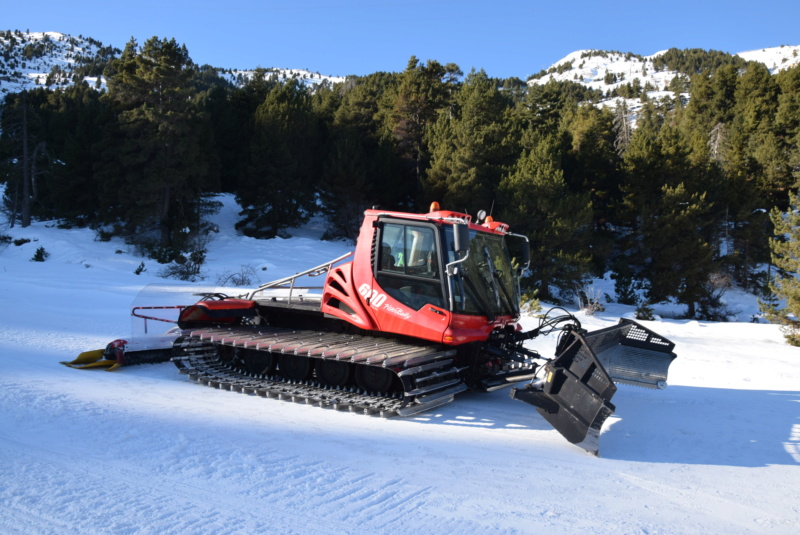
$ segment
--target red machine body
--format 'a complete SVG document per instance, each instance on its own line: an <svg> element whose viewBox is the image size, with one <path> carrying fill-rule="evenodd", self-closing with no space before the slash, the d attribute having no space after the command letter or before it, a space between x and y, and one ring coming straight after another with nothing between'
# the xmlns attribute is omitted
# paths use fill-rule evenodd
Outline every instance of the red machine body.
<svg viewBox="0 0 800 535"><path fill-rule="evenodd" d="M366 210L353 260L332 269L328 275L322 298L322 311L366 330L396 334L451 345L485 341L493 330L515 323L518 318L518 309L513 305L506 314L468 314L449 310L446 297L453 291L446 275L447 262L456 260L451 240L442 239L447 229L456 224L466 225L472 234L489 234L501 239L509 232L506 224L490 221L480 225L473 223L470 215L455 212L435 210L424 215L374 210ZM396 251L397 245L388 243L389 238L397 239L401 232L405 234L400 253ZM398 254L406 258L398 261Z"/></svg>

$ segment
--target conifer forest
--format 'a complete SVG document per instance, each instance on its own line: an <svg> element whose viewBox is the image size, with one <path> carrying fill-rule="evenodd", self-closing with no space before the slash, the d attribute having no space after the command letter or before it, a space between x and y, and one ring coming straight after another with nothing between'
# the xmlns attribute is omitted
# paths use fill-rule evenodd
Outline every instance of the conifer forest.
<svg viewBox="0 0 800 535"><path fill-rule="evenodd" d="M411 57L403 72L378 72L337 83L306 84L259 69L241 83L233 84L212 67L194 65L186 48L172 39L154 37L140 45L134 41L91 68L108 83L102 90L83 82L56 89L41 87L4 96L0 126L0 181L6 184L3 209L11 224L28 225L32 218L52 220L63 226L91 226L100 240L120 235L146 255L164 262L202 262L203 244L214 232L204 218L215 209L215 193L234 193L242 209L237 227L243 234L259 238L279 237L318 214L328 221L327 239L355 240L364 209L371 207L425 212L433 200L446 209L473 214L483 209L530 239L533 260L522 290L553 302L568 302L583 291L589 278L613 274L618 301L641 306L670 299L685 305L687 318L716 320L725 315L719 297L733 284L762 296L765 308L780 316L776 298L800 294L793 277L797 270L796 190L800 176L800 66L771 74L765 65L722 53L672 50L660 58L662 68L678 71L665 98L648 99L647 88L629 83L615 106L596 105L609 96L571 81L531 85L520 79L492 79L483 70L464 73L458 65ZM622 99L634 98L642 104L634 114Z"/></svg>

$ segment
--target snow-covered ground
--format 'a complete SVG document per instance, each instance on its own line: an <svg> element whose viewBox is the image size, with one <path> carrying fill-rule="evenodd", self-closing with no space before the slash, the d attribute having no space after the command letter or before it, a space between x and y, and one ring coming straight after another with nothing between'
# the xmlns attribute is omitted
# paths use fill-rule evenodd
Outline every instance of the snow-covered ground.
<svg viewBox="0 0 800 535"><path fill-rule="evenodd" d="M599 459L566 442L530 406L510 399L507 391L464 394L443 408L409 419L381 419L207 388L188 381L171 363L123 368L114 372L73 370L58 363L130 332L129 308L145 285L168 282L155 276L160 266L145 259L146 272L133 274L143 259L133 255L122 241L98 242L91 230L63 230L44 222L26 228L0 229L0 233L32 242L0 248L0 534L87 533L186 533L365 534L434 533L795 534L800 523L800 349L786 345L777 327L763 324L662 320L645 324L677 344L667 390L657 391L621 386L613 401L618 410L603 426ZM309 227L291 239L254 240L234 234L235 207L228 198L219 218L221 232L210 245L206 284L248 266L264 282L318 265L349 250L347 244L318 241L321 230ZM604 313L579 319L590 329L614 324L632 309L610 304ZM45 262L30 262L38 246L51 253ZM552 354L553 339L532 343L543 353Z"/></svg>

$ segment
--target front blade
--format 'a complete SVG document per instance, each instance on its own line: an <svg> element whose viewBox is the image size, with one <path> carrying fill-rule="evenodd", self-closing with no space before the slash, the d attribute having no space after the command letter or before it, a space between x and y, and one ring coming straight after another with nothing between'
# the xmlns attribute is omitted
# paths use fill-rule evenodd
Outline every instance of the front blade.
<svg viewBox="0 0 800 535"><path fill-rule="evenodd" d="M614 382L659 389L665 389L669 366L676 356L673 351L674 343L631 320L621 319L618 325L585 334L585 339L588 344Z"/></svg>
<svg viewBox="0 0 800 535"><path fill-rule="evenodd" d="M605 420L614 412L615 408L610 402L617 388L582 335L571 331L565 337L557 351L557 358L545 366L546 377L543 384L532 383L522 388L512 388L511 397L535 406L540 414L560 433L570 442L595 455L599 453L599 432Z"/></svg>

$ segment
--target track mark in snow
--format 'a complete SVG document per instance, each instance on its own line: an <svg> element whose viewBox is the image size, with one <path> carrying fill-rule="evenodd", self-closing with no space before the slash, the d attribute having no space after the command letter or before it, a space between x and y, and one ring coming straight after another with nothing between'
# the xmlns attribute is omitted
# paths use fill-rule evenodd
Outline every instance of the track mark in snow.
<svg viewBox="0 0 800 535"><path fill-rule="evenodd" d="M128 460L112 461L93 460L91 451L81 458L18 442L6 436L0 436L0 449L9 460L0 467L0 475L6 483L0 490L0 502L10 504L6 518L29 518L25 532L34 533L48 532L63 533L80 526L115 532L136 532L149 525L157 533L264 533L273 531L278 525L287 527L282 533L313 533L347 532L349 527L326 518L323 522L314 517L299 518L288 508L264 507L272 502L271 489L247 489L233 481L216 478L210 481L180 473L172 474L159 473L146 463L132 465ZM46 496L29 494L28 488L40 489L50 489ZM41 511L53 511L53 516L45 515ZM26 521L12 524L26 527ZM31 514L34 506L40 515ZM135 491L147 488L145 493Z"/></svg>
<svg viewBox="0 0 800 535"><path fill-rule="evenodd" d="M345 532L353 532L352 519L358 518L358 532L382 532L388 530L411 511L418 511L426 505L432 487L417 488L402 478L388 478L372 473L355 473L352 466L342 465L329 461L310 462L302 457L288 457L273 453L258 455L258 466L265 467L264 476L276 482L271 487L269 500L273 503L280 503L282 508L295 511L314 510L314 515L332 522L348 527Z"/></svg>
<svg viewBox="0 0 800 535"><path fill-rule="evenodd" d="M675 504L682 510L692 510L716 519L724 520L729 526L738 525L745 531L750 530L757 531L761 528L781 526L788 528L795 522L789 518L767 517L761 509L748 506L741 501L730 500L695 488L679 488L628 474L622 472L621 476L639 488L663 497Z"/></svg>
<svg viewBox="0 0 800 535"><path fill-rule="evenodd" d="M150 458L153 452L139 453L131 457L119 450L119 459L111 458L108 452L59 452L42 445L22 443L0 432L0 451L7 460L0 468L0 503L6 504L0 532L47 533L66 533L81 525L86 531L135 532L145 529L160 533L265 533L278 531L283 534L362 533L389 532L401 527L409 515L440 532L458 530L467 527L457 520L439 517L436 508L431 506L433 487L417 487L406 479L352 471L352 467L269 451L252 457L235 449L208 455L208 444L196 444L185 451L187 463L170 463L187 444L181 443L162 457ZM207 471L197 469L204 458L210 463Z"/></svg>

